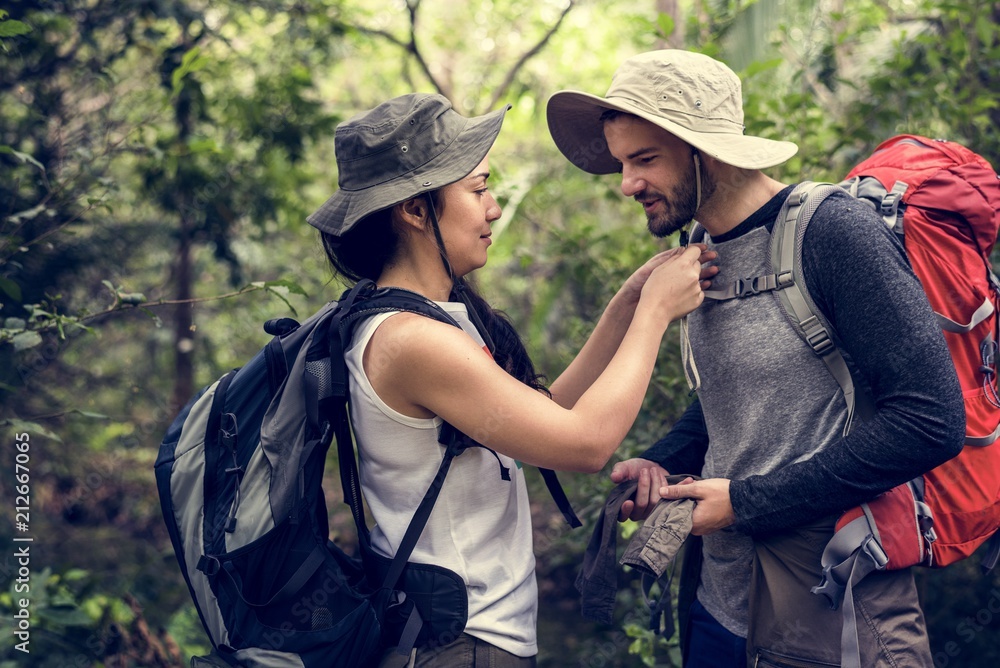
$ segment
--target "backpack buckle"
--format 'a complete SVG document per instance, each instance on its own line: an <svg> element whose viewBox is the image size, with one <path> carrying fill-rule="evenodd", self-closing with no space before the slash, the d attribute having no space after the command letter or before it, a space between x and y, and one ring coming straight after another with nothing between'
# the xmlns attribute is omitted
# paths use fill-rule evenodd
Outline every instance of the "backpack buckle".
<svg viewBox="0 0 1000 668"><path fill-rule="evenodd" d="M869 536L869 538L861 547L862 551L874 563L876 570L884 570L889 561L889 559L882 547L873 536Z"/></svg>
<svg viewBox="0 0 1000 668"><path fill-rule="evenodd" d="M220 431L221 441L231 450L235 450L236 443L238 436L238 423L235 414L231 413L224 413L221 418Z"/></svg>
<svg viewBox="0 0 1000 668"><path fill-rule="evenodd" d="M734 292L736 297L743 298L753 294L753 289L750 283L751 279L737 278L735 282Z"/></svg>
<svg viewBox="0 0 1000 668"><path fill-rule="evenodd" d="M217 557L206 555L202 555L199 559L196 569L202 572L207 576L211 577L215 576L221 569L221 564Z"/></svg>
<svg viewBox="0 0 1000 668"><path fill-rule="evenodd" d="M826 596L831 610L836 610L839 606L845 594L846 586L839 583L836 578L833 572L833 566L828 565L823 568L822 580L820 584L811 588L813 594Z"/></svg>
<svg viewBox="0 0 1000 668"><path fill-rule="evenodd" d="M835 347L827 331L814 314L800 324L807 342L817 355L823 356Z"/></svg>
<svg viewBox="0 0 1000 668"><path fill-rule="evenodd" d="M740 278L736 279L734 288L735 296L739 298L743 298L759 294L762 290L767 288L761 286L761 280L767 277L749 277L747 278Z"/></svg>
<svg viewBox="0 0 1000 668"><path fill-rule="evenodd" d="M895 229L897 222L897 215L901 200L908 187L907 183L900 181L896 181L891 189L882 198L879 208L879 212L885 222L891 229Z"/></svg>
<svg viewBox="0 0 1000 668"><path fill-rule="evenodd" d="M883 217L890 216L895 216L898 204L902 197L902 194L897 192L889 192L882 199L880 207L880 212Z"/></svg>
<svg viewBox="0 0 1000 668"><path fill-rule="evenodd" d="M924 501L916 501L916 510L918 526L924 539L929 543L935 542L937 538L934 528L934 518L930 507Z"/></svg>

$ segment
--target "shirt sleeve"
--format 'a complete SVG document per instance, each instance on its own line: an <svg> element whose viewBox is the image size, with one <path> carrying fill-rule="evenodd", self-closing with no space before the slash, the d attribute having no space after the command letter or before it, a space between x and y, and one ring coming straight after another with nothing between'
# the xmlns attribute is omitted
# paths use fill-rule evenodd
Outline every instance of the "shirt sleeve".
<svg viewBox="0 0 1000 668"><path fill-rule="evenodd" d="M656 462L672 474L689 474L700 475L703 467L708 445L708 434L700 401L696 397L666 435L641 454L641 458Z"/></svg>
<svg viewBox="0 0 1000 668"><path fill-rule="evenodd" d="M869 387L875 414L862 420L856 413L851 432L809 459L766 474L732 481L730 489L736 529L751 534L772 532L843 511L921 474L956 455L964 444L965 416L961 388L943 336L925 296L895 235L869 207L845 194L835 194L820 205L804 236L803 273L810 295L836 331L845 354L857 370L856 384Z"/></svg>

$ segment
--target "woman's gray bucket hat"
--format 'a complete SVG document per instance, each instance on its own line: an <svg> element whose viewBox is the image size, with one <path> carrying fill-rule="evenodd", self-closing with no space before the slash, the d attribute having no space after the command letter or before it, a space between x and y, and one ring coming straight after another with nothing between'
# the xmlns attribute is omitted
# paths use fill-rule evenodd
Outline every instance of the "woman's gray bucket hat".
<svg viewBox="0 0 1000 668"><path fill-rule="evenodd" d="M602 114L611 109L634 115L660 127L701 151L724 163L747 169L761 169L783 163L799 150L795 143L745 135L741 82L737 75L723 63L702 54L681 50L658 50L637 55L625 60L614 74L606 98L577 91L559 91L550 98L547 105L547 117L550 133L559 150L576 166L592 174L618 173L620 165L609 152L603 131Z"/></svg>
<svg viewBox="0 0 1000 668"><path fill-rule="evenodd" d="M306 220L320 231L341 237L367 215L465 178L484 159L499 133L504 116L510 106L483 116L467 118L454 111L448 99L438 94L415 93L394 98L339 125L335 132L335 150L338 169L338 190Z"/></svg>

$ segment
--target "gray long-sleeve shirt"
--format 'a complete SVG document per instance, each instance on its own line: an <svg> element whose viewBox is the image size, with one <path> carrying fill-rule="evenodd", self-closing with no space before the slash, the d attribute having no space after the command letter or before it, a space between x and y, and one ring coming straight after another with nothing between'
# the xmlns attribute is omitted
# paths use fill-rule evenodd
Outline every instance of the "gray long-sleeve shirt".
<svg viewBox="0 0 1000 668"><path fill-rule="evenodd" d="M734 529L749 534L764 533L798 525L857 505L944 462L960 451L964 438L964 410L959 385L944 339L902 249L892 232L874 215L858 215L858 204L846 196L830 198L819 207L804 236L803 269L809 292L838 335L872 397L875 413L868 420L856 420L849 435L838 439L805 461L792 463L764 474L733 480L729 491L736 519ZM701 404L696 400L665 437L641 455L676 473L701 471L708 444L708 436ZM787 188L729 233L713 239L717 243L730 241L762 226L770 228L791 188Z"/></svg>

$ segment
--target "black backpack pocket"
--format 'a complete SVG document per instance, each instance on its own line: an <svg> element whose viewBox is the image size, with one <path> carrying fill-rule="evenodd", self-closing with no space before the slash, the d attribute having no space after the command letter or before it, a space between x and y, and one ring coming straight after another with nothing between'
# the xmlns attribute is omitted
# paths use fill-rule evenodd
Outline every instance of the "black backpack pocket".
<svg viewBox="0 0 1000 668"><path fill-rule="evenodd" d="M335 546L317 543L309 521L295 523L286 521L260 538L226 555L202 558L202 563L222 610L227 612L225 624L230 631L230 643L222 651L236 651L247 648L260 648L299 655L305 666L354 665L361 666L378 657L387 640L385 624L395 625L411 608L398 596L368 587L359 561L344 554Z"/></svg>
<svg viewBox="0 0 1000 668"><path fill-rule="evenodd" d="M468 620L468 598L466 583L457 573L439 566L408 562L404 568L395 589L403 592L407 600L413 602L424 623L417 637L416 646L423 648L441 647L457 639L464 630ZM393 560L367 549L364 556L365 567L369 583L383 583ZM394 624L386 631L390 638L398 638L403 628Z"/></svg>

